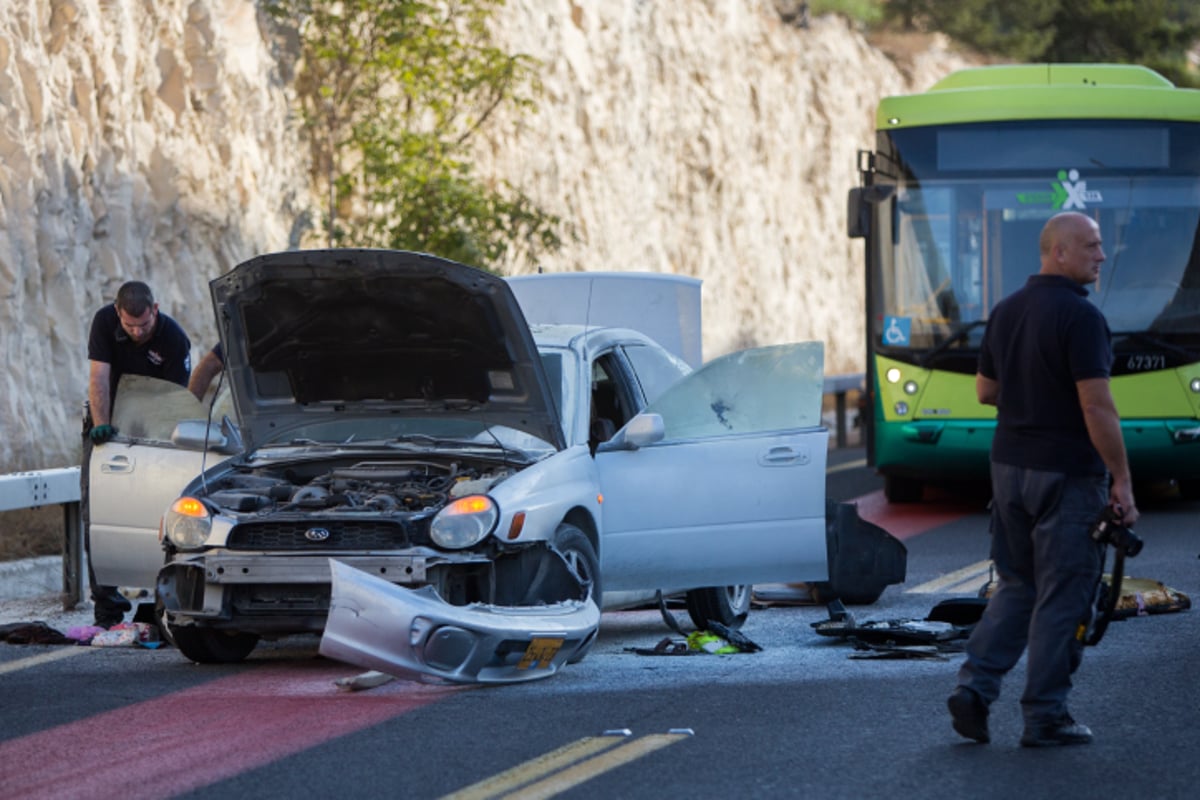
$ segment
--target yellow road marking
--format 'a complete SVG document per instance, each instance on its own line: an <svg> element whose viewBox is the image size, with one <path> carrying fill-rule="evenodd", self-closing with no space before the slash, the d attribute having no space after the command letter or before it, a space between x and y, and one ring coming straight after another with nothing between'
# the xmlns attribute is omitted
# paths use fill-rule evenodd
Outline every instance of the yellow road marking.
<svg viewBox="0 0 1200 800"><path fill-rule="evenodd" d="M858 460L847 462L831 467L827 467L826 473L829 474L867 466L865 459L858 459Z"/></svg>
<svg viewBox="0 0 1200 800"><path fill-rule="evenodd" d="M584 738L576 741L446 796L442 800L484 800L495 797L616 745L624 741L623 737L610 736Z"/></svg>
<svg viewBox="0 0 1200 800"><path fill-rule="evenodd" d="M561 772L522 788L518 792L508 796L522 800L545 800L595 777L690 736L685 733L651 734L602 753Z"/></svg>
<svg viewBox="0 0 1200 800"><path fill-rule="evenodd" d="M969 586L974 582L988 577L991 564L991 560L984 560L947 574L933 580L905 590L905 593L927 594L949 592L962 586ZM979 588L977 583L975 588Z"/></svg>
<svg viewBox="0 0 1200 800"><path fill-rule="evenodd" d="M0 664L0 675L17 671L72 656L79 655L92 651L92 648L75 646L48 651L39 655Z"/></svg>

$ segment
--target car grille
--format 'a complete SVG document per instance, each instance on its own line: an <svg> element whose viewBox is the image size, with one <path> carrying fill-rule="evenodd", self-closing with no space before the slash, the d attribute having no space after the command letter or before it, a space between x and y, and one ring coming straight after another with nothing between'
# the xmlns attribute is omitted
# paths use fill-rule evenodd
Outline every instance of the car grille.
<svg viewBox="0 0 1200 800"><path fill-rule="evenodd" d="M424 531L398 520L368 519L359 520L306 518L291 520L272 520L239 524L230 532L226 547L232 550L390 550L408 547L425 540ZM328 538L317 538L310 531L328 531Z"/></svg>

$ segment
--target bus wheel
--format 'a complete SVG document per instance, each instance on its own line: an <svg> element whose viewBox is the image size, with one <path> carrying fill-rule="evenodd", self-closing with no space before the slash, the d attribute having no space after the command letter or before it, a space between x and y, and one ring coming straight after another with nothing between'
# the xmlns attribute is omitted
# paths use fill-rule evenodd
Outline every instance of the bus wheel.
<svg viewBox="0 0 1200 800"><path fill-rule="evenodd" d="M885 478L885 496L890 503L912 503L921 501L923 493L923 486L920 480L888 474Z"/></svg>
<svg viewBox="0 0 1200 800"><path fill-rule="evenodd" d="M1200 499L1200 479L1181 479L1177 482L1181 497L1186 500L1196 500Z"/></svg>

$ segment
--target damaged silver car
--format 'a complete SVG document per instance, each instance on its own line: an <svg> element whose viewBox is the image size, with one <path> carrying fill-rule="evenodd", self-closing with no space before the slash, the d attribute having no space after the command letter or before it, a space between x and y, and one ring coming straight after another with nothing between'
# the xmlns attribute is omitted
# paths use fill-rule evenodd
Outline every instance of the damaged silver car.
<svg viewBox="0 0 1200 800"><path fill-rule="evenodd" d="M695 623L741 624L754 583L827 579L824 473L828 431L820 423L823 350L816 342L731 353L693 372L681 358L638 330L591 323L530 325L508 281L489 273L424 254L371 250L286 251L252 259L211 283L235 420L191 421L191 437L176 429L172 443L119 436L94 454L150 464L145 449L204 450L213 460L185 486L164 516L156 595L167 628L180 651L197 662L231 662L247 657L262 637L323 631L322 652L386 672L467 682L501 682L541 677L586 654L598 628L599 610L625 607L665 595L683 595ZM155 475L94 469L91 495L118 496ZM116 552L96 537L132 544L131 532L99 519L93 505L93 550ZM196 447L197 432L215 440Z"/></svg>

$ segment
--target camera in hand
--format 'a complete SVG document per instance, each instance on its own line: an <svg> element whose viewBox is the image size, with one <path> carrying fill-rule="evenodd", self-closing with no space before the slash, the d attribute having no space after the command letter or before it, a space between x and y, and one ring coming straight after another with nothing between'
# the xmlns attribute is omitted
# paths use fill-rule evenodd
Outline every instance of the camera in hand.
<svg viewBox="0 0 1200 800"><path fill-rule="evenodd" d="M1135 557L1141 552L1144 542L1129 528L1121 524L1119 516L1113 507L1107 506L1091 529L1091 538L1098 543L1111 545L1116 549L1124 552L1127 557Z"/></svg>

